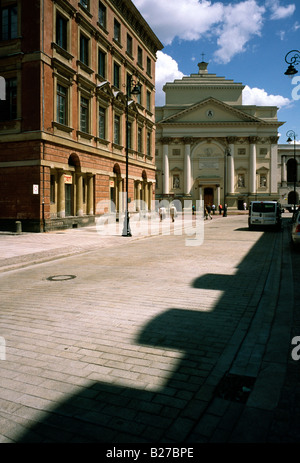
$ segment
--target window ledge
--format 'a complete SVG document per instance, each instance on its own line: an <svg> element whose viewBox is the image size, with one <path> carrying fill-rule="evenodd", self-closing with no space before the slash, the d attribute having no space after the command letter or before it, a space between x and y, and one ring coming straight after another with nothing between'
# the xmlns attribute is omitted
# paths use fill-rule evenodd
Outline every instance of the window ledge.
<svg viewBox="0 0 300 463"><path fill-rule="evenodd" d="M94 73L94 71L88 66L79 60L77 60L77 64L82 70L86 72L90 75Z"/></svg>
<svg viewBox="0 0 300 463"><path fill-rule="evenodd" d="M56 50L55 51L70 61L75 57L72 55L66 50L54 42L52 42L51 45L52 48Z"/></svg>
<svg viewBox="0 0 300 463"><path fill-rule="evenodd" d="M110 142L108 140L98 137L94 137L95 141L102 144L107 145L109 145Z"/></svg>
<svg viewBox="0 0 300 463"><path fill-rule="evenodd" d="M53 121L52 124L52 126L57 128L58 129L68 133L71 133L74 129L68 126L55 121Z"/></svg>
<svg viewBox="0 0 300 463"><path fill-rule="evenodd" d="M81 136L80 137L85 139L90 140L93 138L93 135L89 134L89 133L78 130L77 131L77 136Z"/></svg>

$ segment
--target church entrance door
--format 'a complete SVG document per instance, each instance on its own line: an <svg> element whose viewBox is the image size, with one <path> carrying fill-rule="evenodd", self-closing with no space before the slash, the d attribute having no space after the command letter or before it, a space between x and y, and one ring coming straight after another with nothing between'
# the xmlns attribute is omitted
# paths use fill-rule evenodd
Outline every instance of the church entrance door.
<svg viewBox="0 0 300 463"><path fill-rule="evenodd" d="M205 188L204 191L204 204L205 206L208 205L212 206L214 203L214 193L213 188Z"/></svg>

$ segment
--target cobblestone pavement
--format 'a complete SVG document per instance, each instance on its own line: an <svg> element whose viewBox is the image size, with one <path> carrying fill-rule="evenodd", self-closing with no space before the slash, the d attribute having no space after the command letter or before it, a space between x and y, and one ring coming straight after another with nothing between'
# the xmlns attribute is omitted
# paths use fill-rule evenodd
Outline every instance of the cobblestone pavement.
<svg viewBox="0 0 300 463"><path fill-rule="evenodd" d="M66 236L63 249L53 242L49 248L57 250L46 259L47 245L37 243L38 239L51 240L48 234L41 237L22 236L22 252L7 245L0 276L1 293L0 336L2 343L0 366L0 442L194 443L209 442L264 442L276 440L279 420L285 412L285 395L291 387L285 372L298 366L297 362L290 363L291 329L293 316L291 255L289 251L287 229L282 233L256 231L248 232L246 216L217 217L205 223L205 240L201 246L187 246L186 236L174 233L140 239L120 237L104 237L101 246L86 242L89 230L56 234L55 241ZM26 267L25 254L36 262L46 262ZM26 241L36 240L29 253L25 253ZM73 238L76 249L70 247L70 256L62 259ZM11 243L11 238L1 236L0 245ZM294 408L298 397L294 382Z"/></svg>

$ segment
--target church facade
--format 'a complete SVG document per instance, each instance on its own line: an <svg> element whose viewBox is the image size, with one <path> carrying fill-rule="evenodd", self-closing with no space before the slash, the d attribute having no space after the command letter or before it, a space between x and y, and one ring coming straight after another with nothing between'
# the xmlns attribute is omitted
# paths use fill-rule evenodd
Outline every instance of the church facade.
<svg viewBox="0 0 300 463"><path fill-rule="evenodd" d="M242 104L242 93L244 85L207 72L208 63L202 62L198 64L199 72L175 81L164 86L166 97L165 106L156 107L156 199L179 200L184 205L184 200L191 200L195 206L198 200L203 200L205 205L227 204L229 210L242 209L253 200L279 200L278 185L278 129L283 123L279 122L277 116L278 107L247 106Z"/></svg>

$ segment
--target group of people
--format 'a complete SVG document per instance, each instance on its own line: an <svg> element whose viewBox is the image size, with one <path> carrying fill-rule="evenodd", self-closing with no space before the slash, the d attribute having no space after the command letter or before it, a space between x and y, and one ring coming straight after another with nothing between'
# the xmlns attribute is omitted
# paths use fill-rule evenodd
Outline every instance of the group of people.
<svg viewBox="0 0 300 463"><path fill-rule="evenodd" d="M175 220L175 218L177 214L177 210L174 204L172 204L170 208L170 217L173 223ZM164 207L160 207L159 210L159 216L161 222L166 216L167 214L166 208Z"/></svg>
<svg viewBox="0 0 300 463"><path fill-rule="evenodd" d="M204 212L206 221L209 217L212 221L212 214L215 215L216 210L216 206L213 204L212 206L208 204L206 204ZM177 217L177 212L176 207L172 204L170 208L170 217L173 223L175 220L176 215ZM218 208L219 210L219 216L220 214L221 216L223 212L223 217L227 217L227 204L224 205L224 208L221 203ZM159 210L159 216L161 222L166 216L167 214L166 208L164 207L160 207ZM193 216L195 213L195 207L193 204Z"/></svg>
<svg viewBox="0 0 300 463"><path fill-rule="evenodd" d="M215 215L216 207L214 204L212 206L208 205L205 206L205 218L207 221L209 217L212 221L212 218L211 214ZM227 217L227 204L224 205L224 209L222 205L223 204L219 204L219 208L218 206L219 211L219 215L222 215L222 211L223 213L223 217Z"/></svg>

